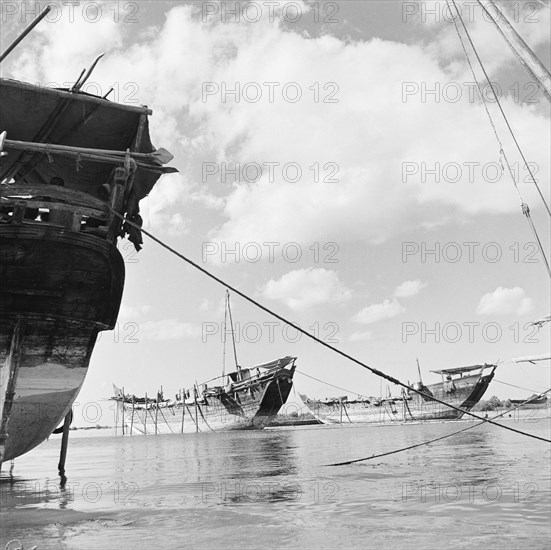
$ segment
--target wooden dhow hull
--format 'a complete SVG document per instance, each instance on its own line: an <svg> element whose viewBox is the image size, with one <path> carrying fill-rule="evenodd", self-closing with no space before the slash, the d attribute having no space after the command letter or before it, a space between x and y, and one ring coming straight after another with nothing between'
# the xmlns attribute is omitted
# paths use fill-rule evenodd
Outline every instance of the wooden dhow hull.
<svg viewBox="0 0 551 550"><path fill-rule="evenodd" d="M163 402L133 403L127 399L123 401L118 398L119 408L124 416L124 426L121 430L123 434L140 434L144 435L189 433L240 430L262 429L272 421L286 401L292 388L294 369L294 365L291 369L281 368L252 379L241 387L226 391L222 391L215 395L206 395L193 399Z"/></svg>
<svg viewBox="0 0 551 550"><path fill-rule="evenodd" d="M381 424L436 420L458 420L464 416L464 411L470 411L483 396L494 375L494 368L490 373L465 376L451 381L434 384L424 387L425 395L420 395L416 393L406 394L400 397L382 399L374 398L351 400L344 398L321 401L309 398L305 395L301 395L302 400L317 420L325 424L361 424L366 423ZM462 410L458 411L431 399L431 395Z"/></svg>
<svg viewBox="0 0 551 550"><path fill-rule="evenodd" d="M124 261L115 246L108 241L45 224L29 222L23 225L0 225L0 409L2 416L3 460L10 460L27 452L45 440L62 421L70 409L83 383L99 330L113 329L118 314L124 282Z"/></svg>
<svg viewBox="0 0 551 550"><path fill-rule="evenodd" d="M118 239L127 235L138 251L142 244L139 203L150 191L161 176L178 170L163 165L173 158L166 150L155 150L150 139L147 106L123 105L80 91L80 79L70 89L59 89L0 77L0 462L23 454L44 440L67 414L84 380L98 332L114 328L121 300L124 280L124 263L115 246ZM63 472L69 418L65 423L59 471ZM83 78L88 78L99 57Z"/></svg>

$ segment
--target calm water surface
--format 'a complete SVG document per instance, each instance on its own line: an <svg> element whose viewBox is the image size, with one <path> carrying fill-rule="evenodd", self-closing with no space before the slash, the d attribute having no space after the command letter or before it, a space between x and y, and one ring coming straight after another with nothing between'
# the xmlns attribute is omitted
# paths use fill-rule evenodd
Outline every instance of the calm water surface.
<svg viewBox="0 0 551 550"><path fill-rule="evenodd" d="M61 440L56 436L17 461L10 481L8 463L2 474L1 494L2 514L1 549L12 539L19 539L25 548L37 544L39 549L262 548L383 548L396 549L425 548L544 549L550 545L550 445L485 424L437 443L390 456L348 466L330 467L326 464L393 450L455 431L467 425L463 422L398 426L313 427L244 432L157 436L101 437L71 433L67 464L67 485L61 490L56 470ZM503 423L549 438L551 421L542 417Z"/></svg>

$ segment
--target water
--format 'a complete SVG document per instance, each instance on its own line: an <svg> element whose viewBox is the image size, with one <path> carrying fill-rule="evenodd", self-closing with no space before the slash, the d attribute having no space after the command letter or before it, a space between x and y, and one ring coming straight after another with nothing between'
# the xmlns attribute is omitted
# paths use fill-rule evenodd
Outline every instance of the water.
<svg viewBox="0 0 551 550"><path fill-rule="evenodd" d="M453 432L469 424L451 422L400 426L308 427L247 432L190 434L182 436L99 437L72 432L69 446L66 487L61 491L56 471L60 441L57 436L16 461L13 481L4 470L1 483L2 519L1 549L11 539L19 539L26 549L34 544L43 549L258 548L378 548L400 549L421 548L483 548L488 549L548 548L550 539L550 445L488 425L476 428L431 445L357 464L330 468L329 463L381 453ZM549 438L550 418L510 419L505 424Z"/></svg>

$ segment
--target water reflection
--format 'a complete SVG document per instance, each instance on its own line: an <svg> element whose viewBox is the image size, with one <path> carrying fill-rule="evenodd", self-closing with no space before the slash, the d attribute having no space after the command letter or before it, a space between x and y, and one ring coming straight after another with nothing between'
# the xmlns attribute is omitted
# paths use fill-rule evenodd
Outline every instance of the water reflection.
<svg viewBox="0 0 551 550"><path fill-rule="evenodd" d="M262 540L265 547L282 547L282 535L290 547L365 547L365 543L386 548L421 547L457 547L464 543L472 547L508 547L513 539L529 547L544 547L550 536L548 519L550 511L549 445L486 425L433 444L362 463L332 469L325 464L377 454L442 436L459 428L450 423L438 425L281 430L132 437L75 438L69 448L66 486L61 488L56 478L43 477L43 471L56 472L58 448L52 441L16 461L16 471L25 472L25 478L2 478L2 519L8 534L28 532L27 524L50 521L51 526L33 531L54 541L52 548L65 539L70 547L151 547L169 541L171 547L219 547L222 539L228 548L246 548L247 542ZM77 519L79 527L61 532L54 524L76 516L91 517L110 518L106 526L91 519ZM549 430L549 421L530 425L544 436ZM59 514L53 522L46 512ZM225 539L228 529L236 535ZM181 525L194 525L183 531Z"/></svg>

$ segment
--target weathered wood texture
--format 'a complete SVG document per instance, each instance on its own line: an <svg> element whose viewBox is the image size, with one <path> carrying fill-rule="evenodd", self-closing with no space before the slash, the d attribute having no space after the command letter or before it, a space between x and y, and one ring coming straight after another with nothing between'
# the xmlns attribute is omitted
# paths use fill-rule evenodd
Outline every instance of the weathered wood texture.
<svg viewBox="0 0 551 550"><path fill-rule="evenodd" d="M155 402L139 405L133 402L124 402L125 424L131 428L129 433L148 434L188 433L218 431L262 429L274 418L285 403L291 391L294 368L290 369L282 369L269 376L240 389L221 393L217 396L211 395L189 402L175 401L159 404Z"/></svg>
<svg viewBox="0 0 551 550"><path fill-rule="evenodd" d="M124 263L117 249L107 241L82 233L76 233L38 223L31 225L12 225L0 226L0 316L38 316L48 318L60 318L65 320L86 321L97 324L97 328L106 329L114 327L121 301L124 281Z"/></svg>
<svg viewBox="0 0 551 550"><path fill-rule="evenodd" d="M124 263L116 247L105 239L48 224L24 220L21 224L0 224L0 358L1 380L7 379L8 355L18 321L24 320L25 330L18 344L18 362L14 395L7 426L4 460L17 457L33 448L49 436L69 411L82 385L99 330L113 329L116 322L124 285ZM1 411L7 394L1 391Z"/></svg>

